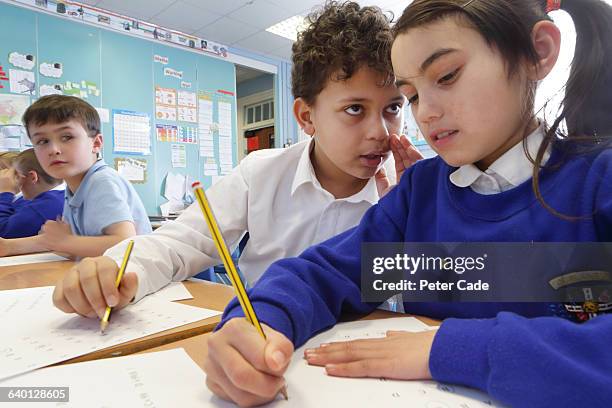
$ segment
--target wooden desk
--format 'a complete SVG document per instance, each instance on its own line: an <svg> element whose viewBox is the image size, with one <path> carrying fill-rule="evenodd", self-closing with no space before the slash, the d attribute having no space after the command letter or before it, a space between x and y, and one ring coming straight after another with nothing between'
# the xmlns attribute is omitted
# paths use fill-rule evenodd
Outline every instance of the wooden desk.
<svg viewBox="0 0 612 408"><path fill-rule="evenodd" d="M220 320L220 316L216 316L172 329L157 333L122 344L91 353L66 361L62 364L130 354L212 331ZM16 266L0 267L0 290L45 286L55 285L61 278L75 263L71 261L30 264ZM184 285L195 298L178 302L183 304L222 311L233 297L233 289L229 286L204 281L200 282L185 281Z"/></svg>
<svg viewBox="0 0 612 408"><path fill-rule="evenodd" d="M192 359L197 364L202 368L207 354L207 340L211 333L206 333L157 347L151 348L139 353L153 352L180 348L184 348L187 353ZM403 313L395 313L381 310L377 310L372 313L360 319L361 320L367 320L380 319L411 316ZM418 319L424 323L431 326L436 326L440 325L440 321L425 317L415 316Z"/></svg>
<svg viewBox="0 0 612 408"><path fill-rule="evenodd" d="M76 262L71 261L60 261L56 262L37 263L11 266L4 266L0 267L0 290L16 289L45 286L54 286L60 279Z"/></svg>

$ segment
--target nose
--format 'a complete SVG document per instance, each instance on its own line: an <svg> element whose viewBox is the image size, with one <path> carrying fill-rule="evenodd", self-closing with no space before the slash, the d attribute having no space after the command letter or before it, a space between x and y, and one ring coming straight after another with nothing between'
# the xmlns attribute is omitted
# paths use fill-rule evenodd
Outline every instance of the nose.
<svg viewBox="0 0 612 408"><path fill-rule="evenodd" d="M428 95L422 92L419 95L418 104L413 105L413 114L417 122L427 124L439 119L443 116L443 111L442 107L437 98L433 95Z"/></svg>
<svg viewBox="0 0 612 408"><path fill-rule="evenodd" d="M60 147L59 149L59 144L50 141L47 143L47 147L49 156L59 155L61 152Z"/></svg>
<svg viewBox="0 0 612 408"><path fill-rule="evenodd" d="M390 125L382 114L379 116L373 117L373 119L368 125L367 135L367 139L371 140L382 141L386 141L389 137L389 131Z"/></svg>

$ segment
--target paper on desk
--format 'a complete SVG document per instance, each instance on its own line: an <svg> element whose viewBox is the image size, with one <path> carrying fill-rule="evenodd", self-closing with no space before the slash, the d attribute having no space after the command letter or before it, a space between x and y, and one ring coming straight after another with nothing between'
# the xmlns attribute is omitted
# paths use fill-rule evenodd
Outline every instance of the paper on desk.
<svg viewBox="0 0 612 408"><path fill-rule="evenodd" d="M51 298L53 287L34 288L30 294L25 289L20 291L16 304L14 294L10 291L0 292L0 305L8 303L1 299L5 296L12 301L9 313L0 314L4 330L0 352L0 379L16 375L85 354L165 330L221 314L216 311L169 302L149 297L113 313L109 327L104 335L100 334L98 319L88 319L72 314L68 315L53 307Z"/></svg>
<svg viewBox="0 0 612 408"><path fill-rule="evenodd" d="M429 326L411 317L351 322L338 324L332 329L313 338L295 352L290 366L285 375L289 397L288 401L278 399L267 405L269 407L317 407L321 406L332 407L403 407L452 408L468 408L498 406L485 394L478 391L454 385L441 384L434 381L404 381L363 378L344 378L327 376L323 367L309 366L303 358L303 349L315 347L324 342L350 340L361 338L384 337L387 330L421 331L428 330ZM234 406L214 396L207 390L207 406L224 407Z"/></svg>
<svg viewBox="0 0 612 408"><path fill-rule="evenodd" d="M182 348L165 351L92 361L42 369L0 382L1 387L38 387L42 385L50 387L69 387L69 402L56 404L63 407L196 407L204 407L205 396L201 391L206 388L204 374ZM40 402L30 403L20 402L19 407L30 407L36 408L41 406Z"/></svg>
<svg viewBox="0 0 612 408"><path fill-rule="evenodd" d="M6 257L0 257L0 266L7 266L27 264L49 262L62 261L69 260L66 258L50 252L46 253L41 253L25 255L14 256Z"/></svg>
<svg viewBox="0 0 612 408"><path fill-rule="evenodd" d="M191 299L193 299L192 294L185 287L182 282L172 282L160 290L148 296L159 300L172 301Z"/></svg>

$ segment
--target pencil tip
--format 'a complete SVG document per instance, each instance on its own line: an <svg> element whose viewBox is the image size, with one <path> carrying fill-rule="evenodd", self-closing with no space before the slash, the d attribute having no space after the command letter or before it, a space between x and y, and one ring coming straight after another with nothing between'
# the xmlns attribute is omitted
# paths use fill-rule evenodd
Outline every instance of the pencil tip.
<svg viewBox="0 0 612 408"><path fill-rule="evenodd" d="M101 335L102 334L104 334L106 329L108 325L108 322L106 321L101 321L100 326Z"/></svg>

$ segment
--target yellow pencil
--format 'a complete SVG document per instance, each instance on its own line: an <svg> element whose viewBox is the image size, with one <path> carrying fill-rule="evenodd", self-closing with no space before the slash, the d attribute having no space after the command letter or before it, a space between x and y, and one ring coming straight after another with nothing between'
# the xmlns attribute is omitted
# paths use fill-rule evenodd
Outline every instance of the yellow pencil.
<svg viewBox="0 0 612 408"><path fill-rule="evenodd" d="M126 249L123 259L122 263L119 270L116 278L115 285L118 288L126 268L134 245L134 241L130 240ZM107 306L105 313L100 323L100 328L101 332L103 334L109 323L110 315L112 307Z"/></svg>
<svg viewBox="0 0 612 408"><path fill-rule="evenodd" d="M226 244L205 194L200 182L194 182L192 186L196 198L199 204L218 252L228 274L237 297L247 320L253 325L265 340L266 336L257 317L254 309L249 299L244 286L231 257L231 254ZM286 387L282 388L281 393L286 400L288 398Z"/></svg>

